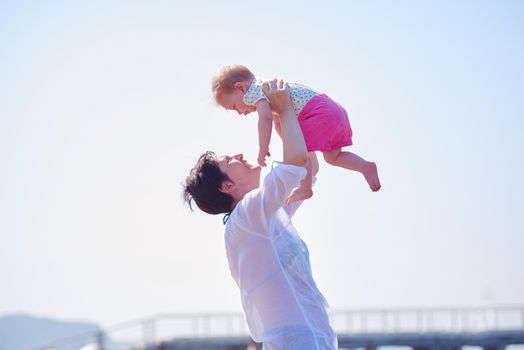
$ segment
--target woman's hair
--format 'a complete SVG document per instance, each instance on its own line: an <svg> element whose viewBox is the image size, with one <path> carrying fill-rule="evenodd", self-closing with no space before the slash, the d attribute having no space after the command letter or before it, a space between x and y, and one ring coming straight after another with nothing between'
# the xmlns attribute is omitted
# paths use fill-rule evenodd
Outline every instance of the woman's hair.
<svg viewBox="0 0 524 350"><path fill-rule="evenodd" d="M218 214L231 212L232 208L233 199L231 195L221 192L220 187L224 180L229 180L228 176L222 172L218 166L216 156L212 151L208 151L200 156L196 164L191 170L189 175L183 185L183 197L185 202L187 202L191 210L193 211L192 202L196 203L199 209L209 214Z"/></svg>
<svg viewBox="0 0 524 350"><path fill-rule="evenodd" d="M225 66L217 70L212 80L212 90L214 99L218 102L219 97L224 94L230 93L234 90L236 82L242 82L254 79L255 77L251 71L246 67L242 65L233 64Z"/></svg>

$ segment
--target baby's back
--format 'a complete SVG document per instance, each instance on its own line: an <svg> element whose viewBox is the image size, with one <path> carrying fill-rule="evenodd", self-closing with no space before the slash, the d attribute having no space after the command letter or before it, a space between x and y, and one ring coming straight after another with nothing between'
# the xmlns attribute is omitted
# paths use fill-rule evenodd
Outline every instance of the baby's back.
<svg viewBox="0 0 524 350"><path fill-rule="evenodd" d="M310 88L303 85L298 84L294 83L288 83L289 91L293 106L293 108L297 116L298 116L304 107L312 98L318 94L317 92Z"/></svg>

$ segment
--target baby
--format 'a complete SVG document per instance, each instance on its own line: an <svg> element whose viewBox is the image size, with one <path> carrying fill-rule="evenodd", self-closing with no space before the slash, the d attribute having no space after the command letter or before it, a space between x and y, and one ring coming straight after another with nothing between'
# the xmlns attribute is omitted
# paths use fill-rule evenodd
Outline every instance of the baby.
<svg viewBox="0 0 524 350"><path fill-rule="evenodd" d="M315 151L321 151L326 163L362 173L373 192L377 191L381 188L376 163L368 161L351 152L342 151L342 147L352 145L352 132L347 113L344 108L327 96L302 85L290 83L288 89L292 102L293 108L297 116L310 156L310 161L307 168L308 174L300 186L294 189L287 200L288 204L295 201L309 198L313 195L312 188L312 177L318 169ZM227 110L235 110L239 114L246 115L256 111L259 117L258 122L259 145L258 162L261 166L266 166L266 157L270 156L269 147L273 123L277 132L280 134L280 124L278 114L272 114L268 99L263 92L260 84L252 73L247 67L240 65L229 65L221 68L217 71L212 81L212 89L216 102Z"/></svg>

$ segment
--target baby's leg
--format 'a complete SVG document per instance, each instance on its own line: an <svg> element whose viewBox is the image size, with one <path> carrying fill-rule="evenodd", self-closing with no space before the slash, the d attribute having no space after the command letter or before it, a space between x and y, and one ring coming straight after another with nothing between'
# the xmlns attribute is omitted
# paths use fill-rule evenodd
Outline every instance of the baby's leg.
<svg viewBox="0 0 524 350"><path fill-rule="evenodd" d="M311 172L313 177L316 176L319 170L319 165L318 160L316 154L316 152L312 151L313 152L308 152L309 156L309 159L311 163Z"/></svg>
<svg viewBox="0 0 524 350"><path fill-rule="evenodd" d="M316 156L315 152L309 152L309 157L308 162L306 167L307 173L305 177L301 182L300 186L293 189L290 194L286 201L286 205L296 201L303 200L313 197L312 184L312 177L316 175L318 171L318 160Z"/></svg>
<svg viewBox="0 0 524 350"><path fill-rule="evenodd" d="M371 189L374 192L378 191L381 187L376 164L373 162L366 161L366 160L353 153L345 151L341 151L341 147L334 150L323 152L323 156L327 163L337 166L345 168L350 170L357 171L363 174Z"/></svg>

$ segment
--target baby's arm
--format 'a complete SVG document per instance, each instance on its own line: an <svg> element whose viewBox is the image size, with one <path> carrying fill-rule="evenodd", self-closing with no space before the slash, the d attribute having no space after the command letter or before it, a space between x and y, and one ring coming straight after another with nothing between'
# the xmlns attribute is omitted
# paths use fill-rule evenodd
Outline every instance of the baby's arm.
<svg viewBox="0 0 524 350"><path fill-rule="evenodd" d="M266 166L266 161L265 163L266 156L270 156L269 150L269 146L271 137L272 127L273 118L270 105L268 101L263 98L256 103L256 107L259 117L258 123L259 145L258 163L262 166Z"/></svg>

